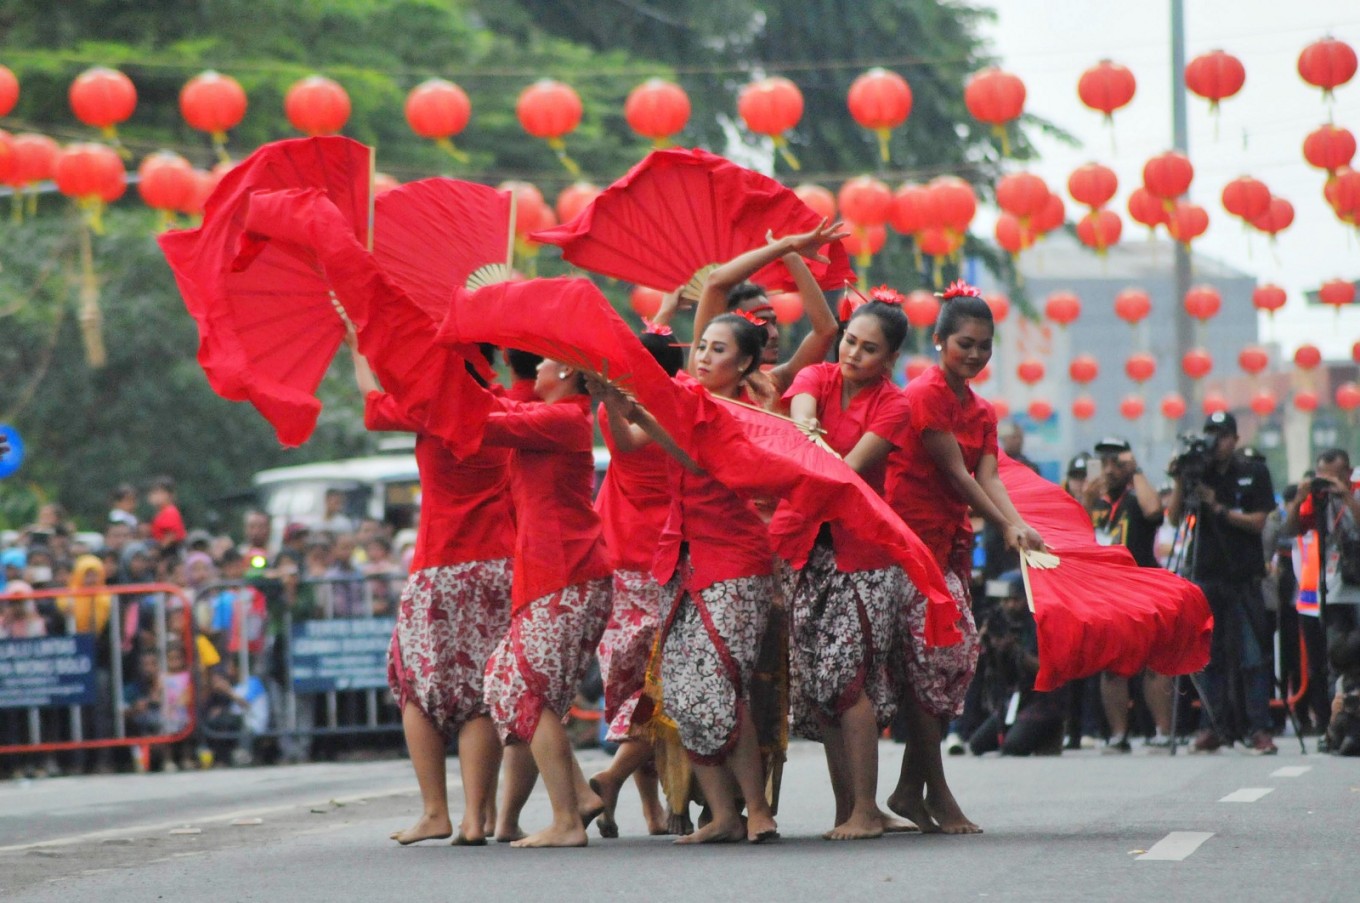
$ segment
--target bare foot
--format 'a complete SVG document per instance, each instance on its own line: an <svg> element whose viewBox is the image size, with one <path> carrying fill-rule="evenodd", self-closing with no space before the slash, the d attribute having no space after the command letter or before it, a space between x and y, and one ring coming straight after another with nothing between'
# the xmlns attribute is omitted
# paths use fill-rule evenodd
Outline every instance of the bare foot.
<svg viewBox="0 0 1360 903"><path fill-rule="evenodd" d="M883 826L884 833L888 834L909 833L920 833L921 829L915 824L906 820L893 817L879 809L877 815Z"/></svg>
<svg viewBox="0 0 1360 903"><path fill-rule="evenodd" d="M578 791L578 814L582 823L583 829L588 829L591 823L607 811L606 806L601 796L593 787L589 787L585 792Z"/></svg>
<svg viewBox="0 0 1360 903"><path fill-rule="evenodd" d="M500 843L509 843L516 842L525 838L526 834L517 823L497 827L494 833L496 841Z"/></svg>
<svg viewBox="0 0 1360 903"><path fill-rule="evenodd" d="M777 825L773 817L767 814L748 814L746 824L747 839L753 843L761 843L779 839Z"/></svg>
<svg viewBox="0 0 1360 903"><path fill-rule="evenodd" d="M437 839L446 839L452 836L452 825L447 815L442 816L434 816L426 814L420 817L417 822L407 829L391 833L389 838L396 841L402 845L408 845L426 840Z"/></svg>
<svg viewBox="0 0 1360 903"><path fill-rule="evenodd" d="M470 814L466 814L460 824L458 834L454 841L454 845L483 845L489 833L481 818L474 817Z"/></svg>
<svg viewBox="0 0 1360 903"><path fill-rule="evenodd" d="M878 814L873 812L865 814L855 814L822 835L824 839L838 841L880 838L884 833L884 819Z"/></svg>
<svg viewBox="0 0 1360 903"><path fill-rule="evenodd" d="M671 834L670 825L665 808L657 801L643 801L643 812L649 834L655 836Z"/></svg>
<svg viewBox="0 0 1360 903"><path fill-rule="evenodd" d="M942 833L953 835L983 834L983 829L974 823L965 816L951 794L945 793L942 798L937 799L929 796L924 800L924 805Z"/></svg>
<svg viewBox="0 0 1360 903"><path fill-rule="evenodd" d="M729 822L723 822L711 821L694 832L678 838L674 843L680 845L719 843L735 843L746 839L746 833L739 819Z"/></svg>
<svg viewBox="0 0 1360 903"><path fill-rule="evenodd" d="M565 828L553 825L543 830L514 841L510 846L517 848L587 847L588 843L587 835L584 827L577 825Z"/></svg>
<svg viewBox="0 0 1360 903"><path fill-rule="evenodd" d="M919 790L911 791L898 790L894 791L887 801L888 808L894 813L908 820L913 824L917 826L921 833L938 833L942 830L932 817L924 802Z"/></svg>
<svg viewBox="0 0 1360 903"><path fill-rule="evenodd" d="M601 800L602 810L598 815L599 821L597 826L601 837L606 838L618 838L618 828L614 814L619 791L619 784L609 779L607 772L600 772L587 781L590 790ZM583 812L583 822L585 817Z"/></svg>

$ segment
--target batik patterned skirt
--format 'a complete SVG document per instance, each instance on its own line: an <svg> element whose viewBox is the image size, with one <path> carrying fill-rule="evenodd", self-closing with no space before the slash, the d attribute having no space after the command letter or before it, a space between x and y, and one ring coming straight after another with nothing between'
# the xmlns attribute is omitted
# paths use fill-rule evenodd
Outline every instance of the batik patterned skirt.
<svg viewBox="0 0 1360 903"><path fill-rule="evenodd" d="M471 719L488 714L483 689L486 662L509 628L512 563L509 558L422 569L410 575L401 593L396 626L388 652L388 682L400 708L411 702L447 737Z"/></svg>
<svg viewBox="0 0 1360 903"><path fill-rule="evenodd" d="M503 742L530 742L545 707L566 722L580 682L587 670L610 613L612 581L607 577L572 585L531 602L512 615L508 632L496 647L486 666L485 699Z"/></svg>
<svg viewBox="0 0 1360 903"><path fill-rule="evenodd" d="M908 581L905 600L901 610L901 644L908 689L926 712L937 717L952 718L961 714L965 697L976 670L980 644L972 610L969 586L971 575L967 569L955 568L945 572L945 582L961 613L956 625L962 634L962 642L946 647L928 647L925 642L926 597Z"/></svg>
<svg viewBox="0 0 1360 903"><path fill-rule="evenodd" d="M599 665L604 687L605 717L608 724L607 741L618 742L637 736L633 718L643 691L648 663L656 637L662 611L674 598L674 589L668 590L647 572L619 570L614 573L612 607L598 650Z"/></svg>

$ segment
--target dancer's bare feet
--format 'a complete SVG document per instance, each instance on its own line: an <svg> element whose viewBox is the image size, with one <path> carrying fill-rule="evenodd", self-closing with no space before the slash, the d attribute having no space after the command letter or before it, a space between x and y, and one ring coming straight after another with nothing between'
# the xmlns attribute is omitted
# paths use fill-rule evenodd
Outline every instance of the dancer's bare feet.
<svg viewBox="0 0 1360 903"><path fill-rule="evenodd" d="M880 838L885 832L884 820L878 812L862 812L854 811L849 818L822 835L824 839L840 841Z"/></svg>
<svg viewBox="0 0 1360 903"><path fill-rule="evenodd" d="M594 820L609 811L601 795L589 784L577 788L577 810L583 829L587 829Z"/></svg>
<svg viewBox="0 0 1360 903"><path fill-rule="evenodd" d="M766 812L748 813L746 823L746 831L747 839L753 843L762 843L779 838L776 822L774 818Z"/></svg>
<svg viewBox="0 0 1360 903"><path fill-rule="evenodd" d="M956 835L982 834L984 830L966 817L950 792L946 791L938 796L927 795L924 801L924 807L935 822L942 833Z"/></svg>
<svg viewBox="0 0 1360 903"><path fill-rule="evenodd" d="M729 821L722 821L712 820L702 827L684 836L679 837L674 843L680 845L719 843L736 843L748 838L740 818L735 818Z"/></svg>
<svg viewBox="0 0 1360 903"><path fill-rule="evenodd" d="M495 830L494 835L497 842L502 843L512 843L523 839L527 836L517 823L498 824Z"/></svg>
<svg viewBox="0 0 1360 903"><path fill-rule="evenodd" d="M921 833L939 833L941 828L932 817L925 804L920 788L910 789L899 788L890 795L887 801L888 808L894 813L906 819L916 826Z"/></svg>
<svg viewBox="0 0 1360 903"><path fill-rule="evenodd" d="M551 825L547 828L510 843L515 848L585 847L589 844L584 826L578 824L570 826Z"/></svg>
<svg viewBox="0 0 1360 903"><path fill-rule="evenodd" d="M618 827L615 818L615 809L621 785L614 780L608 771L602 771L590 778L588 782L589 789L600 799L603 810L599 814L598 829L601 837L615 839L618 835Z"/></svg>
<svg viewBox="0 0 1360 903"><path fill-rule="evenodd" d="M408 845L426 840L439 839L446 839L452 836L452 825L447 814L440 816L426 813L422 815L410 828L391 833L389 838L396 841L402 845Z"/></svg>
<svg viewBox="0 0 1360 903"><path fill-rule="evenodd" d="M665 808L658 800L648 800L644 799L642 803L644 817L650 835L655 836L664 835L672 833L667 813Z"/></svg>
<svg viewBox="0 0 1360 903"><path fill-rule="evenodd" d="M920 833L921 829L914 823L904 819L896 818L879 809L877 813L878 817L882 822L884 833L889 834L912 833Z"/></svg>

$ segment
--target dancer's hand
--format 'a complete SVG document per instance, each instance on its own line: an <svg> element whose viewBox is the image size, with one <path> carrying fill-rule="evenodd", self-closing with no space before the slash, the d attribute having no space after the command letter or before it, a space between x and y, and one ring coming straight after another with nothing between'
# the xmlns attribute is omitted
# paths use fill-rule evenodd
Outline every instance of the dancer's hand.
<svg viewBox="0 0 1360 903"><path fill-rule="evenodd" d="M818 250L831 242L849 237L850 232L844 229L842 221L832 222L825 217L816 228L806 233L785 236L784 239L789 245L791 253L795 253L807 259L822 263L830 263L829 259ZM773 231L767 233L767 241L774 242Z"/></svg>

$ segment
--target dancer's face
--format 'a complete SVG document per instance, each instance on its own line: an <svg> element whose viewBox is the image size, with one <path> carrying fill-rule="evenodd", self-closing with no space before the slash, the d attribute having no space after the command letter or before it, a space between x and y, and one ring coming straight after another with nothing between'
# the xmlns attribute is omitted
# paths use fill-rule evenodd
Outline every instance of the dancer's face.
<svg viewBox="0 0 1360 903"><path fill-rule="evenodd" d="M550 402L558 400L572 394L575 390L576 372L563 363L550 359L543 359L536 368L536 377L534 389L535 395L541 400Z"/></svg>
<svg viewBox="0 0 1360 903"><path fill-rule="evenodd" d="M942 369L954 376L965 381L974 379L989 362L992 352L994 327L988 321L976 318L968 318L961 321L958 329L941 343L940 361Z"/></svg>
<svg viewBox="0 0 1360 903"><path fill-rule="evenodd" d="M890 350L877 315L867 314L852 318L847 325L839 346L839 359L842 376L845 381L860 385L871 383L889 374L898 356Z"/></svg>
<svg viewBox="0 0 1360 903"><path fill-rule="evenodd" d="M695 377L704 387L715 394L727 396L733 395L751 361L750 356L741 354L733 329L727 324L711 324L705 330L696 348L694 360Z"/></svg>
<svg viewBox="0 0 1360 903"><path fill-rule="evenodd" d="M767 334L766 343L762 352L762 364L774 364L778 363L780 335L774 310L766 296L759 295L755 297L746 299L738 304L738 309L746 311L752 314L760 320L760 325L765 329Z"/></svg>

